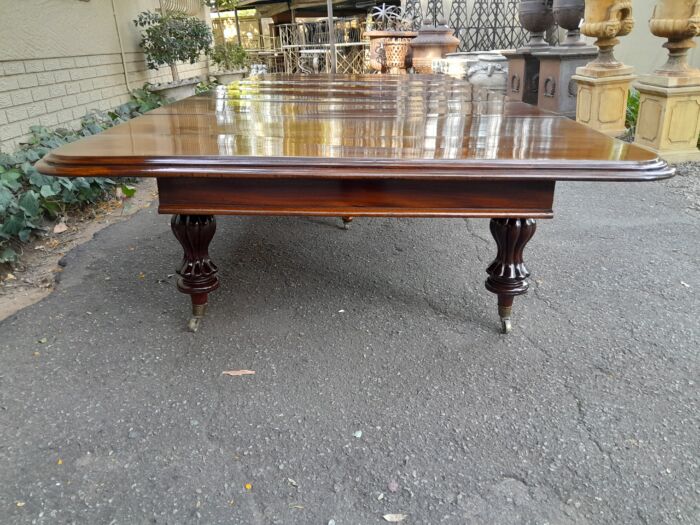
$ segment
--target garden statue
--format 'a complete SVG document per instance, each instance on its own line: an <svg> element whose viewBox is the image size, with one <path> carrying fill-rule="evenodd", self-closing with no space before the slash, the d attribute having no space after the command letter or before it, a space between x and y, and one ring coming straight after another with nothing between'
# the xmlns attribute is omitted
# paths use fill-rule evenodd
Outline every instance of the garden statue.
<svg viewBox="0 0 700 525"><path fill-rule="evenodd" d="M668 60L651 74L642 76L635 85L640 94L638 118L635 133L635 144L653 150L668 161L679 161L700 160L700 153L697 148L698 135L700 135L700 70L690 67L687 62L687 51L695 45L694 38L700 34L700 0L658 0L649 23L650 30L655 36L666 38L667 42L663 45L668 51Z"/></svg>
<svg viewBox="0 0 700 525"><path fill-rule="evenodd" d="M624 36L632 30L634 23L632 16L632 5L630 0L585 0L584 22L580 29L582 34L597 38L594 44L600 49L596 59L577 69L573 78L576 82L577 88L576 120L612 136L618 136L625 132L626 107L630 84L634 79L633 68L617 61L612 50L619 42L618 36Z"/></svg>

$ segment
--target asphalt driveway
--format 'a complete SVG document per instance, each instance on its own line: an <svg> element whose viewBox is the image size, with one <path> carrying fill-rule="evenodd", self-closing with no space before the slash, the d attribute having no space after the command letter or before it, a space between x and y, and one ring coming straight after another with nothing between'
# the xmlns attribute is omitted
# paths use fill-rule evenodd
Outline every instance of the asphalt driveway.
<svg viewBox="0 0 700 525"><path fill-rule="evenodd" d="M515 300L513 334L501 336L494 297L484 289L485 269L496 251L485 220L356 219L349 231L339 229L339 220L320 218L221 218L210 253L221 269L222 287L211 296L210 308L199 334L185 332L189 303L174 287L173 270L181 254L165 217L148 208L68 254L59 286L51 296L0 323L0 523L385 524L385 514L406 514L403 524L700 524L699 290L700 224L687 179L645 184L559 184L553 221L541 221L525 255L534 280L530 294ZM223 370L254 369L255 375L228 377Z"/></svg>

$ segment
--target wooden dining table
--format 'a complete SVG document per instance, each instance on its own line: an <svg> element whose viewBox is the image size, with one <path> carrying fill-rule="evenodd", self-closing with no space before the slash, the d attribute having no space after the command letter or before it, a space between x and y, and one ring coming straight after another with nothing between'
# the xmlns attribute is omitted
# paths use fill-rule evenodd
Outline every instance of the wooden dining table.
<svg viewBox="0 0 700 525"><path fill-rule="evenodd" d="M155 177L158 183L159 213L172 215L171 227L184 252L178 271L177 289L191 297L192 313L188 326L196 332L205 311L209 294L219 287L217 269L208 252L216 228L215 215L270 215L337 216L347 224L354 217L488 218L496 247L494 261L487 267L486 289L497 295L502 332L510 332L513 298L527 292L530 273L523 261L523 250L535 233L537 219L552 219L555 188L560 181L651 181L671 177L675 171L652 152L607 136L567 118L475 88L466 81L440 75L270 75L242 80L162 107L106 131L51 151L36 166L46 175L73 177Z"/></svg>

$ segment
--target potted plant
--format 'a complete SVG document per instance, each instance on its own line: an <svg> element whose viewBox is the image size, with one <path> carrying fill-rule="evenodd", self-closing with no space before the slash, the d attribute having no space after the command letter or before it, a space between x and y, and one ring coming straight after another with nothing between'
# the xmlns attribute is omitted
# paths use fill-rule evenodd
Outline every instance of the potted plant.
<svg viewBox="0 0 700 525"><path fill-rule="evenodd" d="M148 68L156 70L165 64L171 67L173 81L169 83L153 86L152 90L161 92L165 96L177 100L193 95L196 84L200 81L199 77L181 80L177 67L177 62L186 61L192 64L198 61L201 55L209 53L212 42L212 35L209 27L203 20L176 12L170 12L163 14L147 11L139 14L134 23L138 28L143 28L142 39L140 44L146 56Z"/></svg>
<svg viewBox="0 0 700 525"><path fill-rule="evenodd" d="M368 30L364 32L370 42L370 65L373 70L381 72L404 73L411 67L411 60L409 43L418 33L411 30L414 21L409 12L405 9L383 4L374 8L368 20Z"/></svg>
<svg viewBox="0 0 700 525"><path fill-rule="evenodd" d="M219 84L227 84L244 76L246 66L248 59L248 55L245 49L240 45L229 42L225 42L215 46L211 54L212 61L218 66L219 70L215 75Z"/></svg>

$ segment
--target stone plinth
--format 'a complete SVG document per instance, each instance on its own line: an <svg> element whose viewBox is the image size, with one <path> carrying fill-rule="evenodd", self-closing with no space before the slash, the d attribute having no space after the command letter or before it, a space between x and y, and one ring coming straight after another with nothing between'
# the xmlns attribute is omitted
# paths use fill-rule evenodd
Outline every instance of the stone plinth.
<svg viewBox="0 0 700 525"><path fill-rule="evenodd" d="M577 84L573 77L579 67L583 66L597 56L598 49L592 46L573 46L571 47L558 47L545 51L534 52L533 55L539 60L539 79L537 93L537 103L538 107L570 117L576 117Z"/></svg>
<svg viewBox="0 0 700 525"><path fill-rule="evenodd" d="M655 152L665 160L673 162L700 160L700 151L697 147L698 136L700 135L700 85L680 87L668 87L645 83L652 78L643 78L634 85L640 93L640 101L634 143Z"/></svg>
<svg viewBox="0 0 700 525"><path fill-rule="evenodd" d="M529 50L516 50L518 51L504 53L508 60L508 67L509 75L506 94L508 100L515 101L520 101L535 105L538 100L538 90L539 60L531 54Z"/></svg>
<svg viewBox="0 0 700 525"><path fill-rule="evenodd" d="M579 74L586 68L579 68L572 78L577 84L576 120L610 136L619 136L625 132L626 105L630 84L636 78L630 74L614 76L612 75L596 77Z"/></svg>

